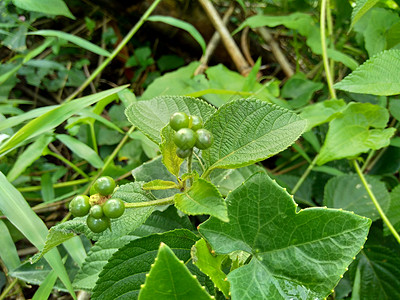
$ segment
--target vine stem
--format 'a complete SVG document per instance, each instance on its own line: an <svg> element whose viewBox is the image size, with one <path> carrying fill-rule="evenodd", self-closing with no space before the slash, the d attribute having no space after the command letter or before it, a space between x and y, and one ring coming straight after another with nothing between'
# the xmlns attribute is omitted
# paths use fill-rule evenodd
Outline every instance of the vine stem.
<svg viewBox="0 0 400 300"><path fill-rule="evenodd" d="M325 72L327 82L331 98L336 98L336 94L334 89L333 86L333 82L332 75L330 69L327 52L326 37L326 14L327 4L328 0L321 0L320 21L320 28L321 44L323 61Z"/></svg>
<svg viewBox="0 0 400 300"><path fill-rule="evenodd" d="M151 201L140 202L130 203L125 203L125 207L128 208L136 208L153 206L166 205L175 203L174 202L173 198L175 197L173 196L165 198L164 198Z"/></svg>
<svg viewBox="0 0 400 300"><path fill-rule="evenodd" d="M367 181L366 180L364 175L361 170L359 165L356 160L353 160L353 164L355 169L363 184L369 196L376 208L382 219L389 229L400 245L400 237L398 233L393 226L390 221L385 214L378 201L369 186Z"/></svg>
<svg viewBox="0 0 400 300"><path fill-rule="evenodd" d="M311 163L300 178L294 187L291 192L292 195L294 195L298 190L309 174L315 165L318 158L318 154L317 156L315 156L315 157Z"/></svg>
<svg viewBox="0 0 400 300"><path fill-rule="evenodd" d="M140 19L113 51L108 58L104 60L102 64L98 66L94 72L88 77L82 85L65 100L66 103L72 100L88 86L103 70L117 55L125 46L133 36L139 29L157 6L161 0L155 0L151 6L145 12Z"/></svg>

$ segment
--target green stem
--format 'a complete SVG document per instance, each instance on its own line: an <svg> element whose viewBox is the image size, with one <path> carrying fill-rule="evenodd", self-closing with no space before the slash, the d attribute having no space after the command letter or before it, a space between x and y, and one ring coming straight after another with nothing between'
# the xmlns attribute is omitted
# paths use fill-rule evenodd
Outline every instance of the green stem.
<svg viewBox="0 0 400 300"><path fill-rule="evenodd" d="M326 13L327 1L329 0L321 0L320 22L320 30L321 42L322 54L326 78L331 98L336 98L336 94L334 89L333 86L333 81L330 70L327 52L326 37Z"/></svg>
<svg viewBox="0 0 400 300"><path fill-rule="evenodd" d="M193 155L193 149L192 149L188 158L187 163L187 171L189 174L192 173L192 169ZM193 177L189 177L189 187L192 186L193 182Z"/></svg>
<svg viewBox="0 0 400 300"><path fill-rule="evenodd" d="M6 299L5 298L15 285L17 284L18 280L16 277L4 290L0 296L0 300Z"/></svg>
<svg viewBox="0 0 400 300"><path fill-rule="evenodd" d="M49 150L48 150L44 152L44 155L50 155L60 160L65 163L65 164L69 166L78 173L85 178L89 178L90 177L86 174L84 172L71 162L62 156L55 153Z"/></svg>
<svg viewBox="0 0 400 300"><path fill-rule="evenodd" d="M92 178L85 178L83 179L82 179L70 181L58 183L53 184L53 188L60 188L64 187L73 186L86 183L92 180L90 179ZM37 191L41 190L41 186L33 186L29 187L25 187L17 188L19 192L30 192Z"/></svg>
<svg viewBox="0 0 400 300"><path fill-rule="evenodd" d="M315 166L318 156L317 154L313 160L306 170L300 178L294 187L291 192L292 195L294 195L298 190L309 174L314 166Z"/></svg>
<svg viewBox="0 0 400 300"><path fill-rule="evenodd" d="M153 3L146 11L135 25L124 38L107 59L105 59L103 63L97 67L97 68L86 80L80 87L65 100L67 103L73 99L87 87L103 70L117 55L125 46L133 36L139 29L143 24L159 3L162 0L155 0Z"/></svg>
<svg viewBox="0 0 400 300"><path fill-rule="evenodd" d="M368 155L367 158L361 168L361 171L364 173L369 164L371 160L375 154L376 152L375 150L371 150Z"/></svg>
<svg viewBox="0 0 400 300"><path fill-rule="evenodd" d="M93 148L96 153L96 154L100 154L98 152L97 141L94 128L94 124L93 122L89 122L88 124L90 129L91 138L93 146Z"/></svg>
<svg viewBox="0 0 400 300"><path fill-rule="evenodd" d="M398 233L393 226L390 221L385 214L378 201L369 186L356 160L353 161L354 167L364 186L368 194L376 208L382 219L389 229L400 245L400 237Z"/></svg>
<svg viewBox="0 0 400 300"><path fill-rule="evenodd" d="M135 208L144 207L155 206L172 204L174 203L174 199L173 201L174 196L173 196L165 198L151 201L141 202L129 203L125 203L125 207L128 208Z"/></svg>

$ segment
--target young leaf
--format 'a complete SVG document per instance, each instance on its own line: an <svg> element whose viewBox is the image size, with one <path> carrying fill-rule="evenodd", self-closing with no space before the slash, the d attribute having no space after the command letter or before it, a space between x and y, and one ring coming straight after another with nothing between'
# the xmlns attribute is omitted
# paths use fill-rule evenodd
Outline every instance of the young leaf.
<svg viewBox="0 0 400 300"><path fill-rule="evenodd" d="M204 122L215 112L215 109L204 101L196 98L177 96L164 96L160 97L157 97L147 101L139 101L129 106L125 112L128 119L132 124L140 129L145 135L158 144L161 142L160 133L162 129L169 123L170 118L173 113L178 111L187 113L189 115L196 115L202 118Z"/></svg>
<svg viewBox="0 0 400 300"><path fill-rule="evenodd" d="M341 100L331 99L333 100L328 100L310 105L306 107L301 111L300 116L305 120L307 120L307 126L305 130L306 132L314 127L330 121L340 114L338 113L345 108L346 104L344 100L340 99Z"/></svg>
<svg viewBox="0 0 400 300"><path fill-rule="evenodd" d="M365 62L341 81L335 84L334 88L354 93L359 93L377 95L383 95L387 96L400 94L400 50L393 49L384 51L374 56Z"/></svg>
<svg viewBox="0 0 400 300"><path fill-rule="evenodd" d="M158 180L154 180L143 184L143 189L146 190L160 190L167 189L178 188L178 187L176 183L172 181Z"/></svg>
<svg viewBox="0 0 400 300"><path fill-rule="evenodd" d="M178 300L195 299L201 300L206 299L211 300L211 297L199 283L186 267L183 261L178 259L171 250L165 243L161 243L156 260L149 273L145 283L139 294L139 300L166 299L174 299Z"/></svg>
<svg viewBox="0 0 400 300"><path fill-rule="evenodd" d="M174 142L174 135L175 131L168 125L163 128L161 132L162 142L160 145L160 150L162 154L162 161L170 173L177 177L179 176L180 169L182 162L183 164L184 159L178 157L176 154L177 147Z"/></svg>
<svg viewBox="0 0 400 300"><path fill-rule="evenodd" d="M93 291L92 300L98 300L115 299L123 295L128 299L136 299L139 293L140 287L145 281L146 277L145 275L150 269L153 262L157 255L158 248L161 242L170 246L180 259L186 262L190 260L190 250L192 246L199 238L190 231L182 229L176 230L160 234L155 234L131 241L115 253L113 255L105 266Z"/></svg>
<svg viewBox="0 0 400 300"><path fill-rule="evenodd" d="M354 211L355 213L369 218L374 221L380 218L380 216L363 185L358 175L355 174L351 175L346 175L335 177L329 180L325 186L324 201L324 205L330 208L339 208L350 211ZM390 197L384 183L371 176L366 176L367 181L383 210L386 212L390 203Z"/></svg>
<svg viewBox="0 0 400 300"><path fill-rule="evenodd" d="M47 131L51 130L85 107L93 104L107 97L115 97L115 94L127 87L125 85L120 87L116 88L88 96L83 97L67 103L62 104L29 122L4 143L0 147L0 156L4 153L12 149L28 139L35 137Z"/></svg>
<svg viewBox="0 0 400 300"><path fill-rule="evenodd" d="M233 299L253 299L252 295L257 295L261 299L277 299L300 298L311 299L327 297L338 282L355 255L359 252L364 243L371 223L369 219L347 212L322 208L312 208L296 211L296 205L292 197L274 181L265 174L257 173L251 177L242 185L227 196L229 224L212 217L200 226L199 231L218 254L226 254L239 250L245 251L252 254L253 258L249 264L235 270L228 275Z"/></svg>
<svg viewBox="0 0 400 300"><path fill-rule="evenodd" d="M356 0L356 4L352 12L351 20L352 18L352 20L350 28L352 28L357 21L370 9L378 2L380 1L378 0Z"/></svg>
<svg viewBox="0 0 400 300"><path fill-rule="evenodd" d="M192 248L192 258L194 263L201 271L209 276L215 284L223 293L228 300L229 296L229 283L227 280L226 274L221 270L221 266L223 262L227 257L227 255L218 255L210 253L210 249L209 249L205 240L200 238Z"/></svg>
<svg viewBox="0 0 400 300"><path fill-rule="evenodd" d="M190 215L195 215L208 214L217 218L225 222L229 221L227 214L227 209L226 204L224 200L216 187L211 183L205 180L200 178L193 183L189 190L185 192L180 194L176 194L174 198L175 206L180 210Z"/></svg>
<svg viewBox="0 0 400 300"><path fill-rule="evenodd" d="M31 11L37 12L50 15L60 15L68 17L72 19L76 19L72 14L63 0L12 0L15 6L26 10Z"/></svg>
<svg viewBox="0 0 400 300"><path fill-rule="evenodd" d="M383 129L388 121L389 117L388 111L382 107L368 103L350 103L340 116L330 122L329 129L323 146L317 158L317 164L322 165L330 161L345 158L350 158L372 149L376 150L388 146L390 142L390 138L395 132L394 128ZM373 127L377 129L369 129Z"/></svg>
<svg viewBox="0 0 400 300"><path fill-rule="evenodd" d="M241 99L224 104L205 124L205 128L212 132L214 136L214 143L210 148L202 152L203 157L208 167L208 173L215 168L235 168L249 165L267 158L282 151L292 144L301 134L306 126L306 122L292 112L277 106L255 99Z"/></svg>

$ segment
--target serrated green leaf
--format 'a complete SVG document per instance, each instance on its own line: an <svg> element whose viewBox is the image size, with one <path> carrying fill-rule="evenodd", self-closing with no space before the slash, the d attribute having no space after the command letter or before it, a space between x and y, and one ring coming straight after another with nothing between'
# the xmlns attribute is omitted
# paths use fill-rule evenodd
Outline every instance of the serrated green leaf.
<svg viewBox="0 0 400 300"><path fill-rule="evenodd" d="M358 269L360 273L360 280L359 299L366 300L385 300L400 299L400 260L397 251L384 246L372 245L368 245L361 251L354 262L350 267Z"/></svg>
<svg viewBox="0 0 400 300"><path fill-rule="evenodd" d="M329 180L325 186L324 201L324 205L330 208L340 208L349 211L353 211L357 214L367 217L374 221L380 218L380 216L357 174L353 174L351 175L346 175L335 177ZM371 176L366 176L367 181L383 210L386 212L390 203L390 197L384 183Z"/></svg>
<svg viewBox="0 0 400 300"><path fill-rule="evenodd" d="M216 187L211 183L201 178L195 181L188 191L180 194L176 194L174 198L175 206L180 210L190 215L197 215L208 214L217 218L225 222L229 221L227 214L227 209L226 204L224 200Z"/></svg>
<svg viewBox="0 0 400 300"><path fill-rule="evenodd" d="M218 255L210 253L210 250L207 245L205 239L200 239L195 244L192 249L192 259L194 263L201 271L209 276L216 286L217 288L221 290L227 299L229 298L229 283L227 280L227 275L222 271L221 266L223 262L229 255Z"/></svg>
<svg viewBox="0 0 400 300"><path fill-rule="evenodd" d="M330 161L345 158L349 158L354 157L371 149L376 150L390 145L390 138L395 132L394 128L383 129L386 125L389 119L389 114L387 110L380 106L367 103L350 103L342 113L330 122L329 129L325 140L317 159L317 164L322 165ZM378 129L370 129L372 127Z"/></svg>
<svg viewBox="0 0 400 300"><path fill-rule="evenodd" d="M113 254L124 245L135 239L157 233L162 233L169 230L180 228L193 229L193 228L187 216L182 217L178 216L177 211L174 206L170 206L168 209L162 212L156 211L147 219L145 223L135 230L127 235L111 240L98 241L90 250L81 269L78 272L74 279L73 286L77 289L81 289L89 291L93 289L101 271Z"/></svg>
<svg viewBox="0 0 400 300"><path fill-rule="evenodd" d="M7 179L11 182L18 178L25 170L28 167L42 155L43 151L47 146L54 138L50 135L42 135L33 143L20 155L18 157L13 166L7 175Z"/></svg>
<svg viewBox="0 0 400 300"><path fill-rule="evenodd" d="M328 100L310 105L306 107L301 111L300 116L305 120L307 120L307 126L305 131L308 131L314 127L330 121L333 119L345 108L346 104L344 100L340 99L341 100L331 99L333 100Z"/></svg>
<svg viewBox="0 0 400 300"><path fill-rule="evenodd" d="M199 230L215 251L220 254L226 254L239 250L245 251L254 255L250 263L235 270L228 275L228 279L231 284L231 293L233 299L278 299L296 298L301 299L317 299L327 297L355 256L360 250L365 241L371 223L369 219L347 212L321 208L312 208L296 211L296 205L291 196L273 180L263 173L257 173L251 177L238 188L228 195L227 199L230 222L225 223L212 217L200 226Z"/></svg>
<svg viewBox="0 0 400 300"><path fill-rule="evenodd" d="M162 156L162 161L171 174L172 174L176 177L180 176L179 175L181 165L184 161L184 159L178 157L176 154L177 147L174 142L174 135L175 131L168 125L166 125L161 132L162 141L160 145L160 149Z"/></svg>
<svg viewBox="0 0 400 300"><path fill-rule="evenodd" d="M390 196L390 203L389 208L388 208L386 213L388 218L394 227L399 233L400 229L400 185L398 185L391 191ZM385 235L387 235L391 234L388 228L385 225L384 230ZM375 192L374 195L376 195Z"/></svg>
<svg viewBox="0 0 400 300"><path fill-rule="evenodd" d="M213 133L214 138L214 142L209 149L202 151L202 155L208 167L208 172L216 168L234 168L246 166L265 159L284 150L294 142L301 134L306 126L306 122L292 112L283 108L255 99L241 99L227 103L223 106L205 123L204 127Z"/></svg>
<svg viewBox="0 0 400 300"><path fill-rule="evenodd" d="M109 240L124 236L144 223L153 210L153 207L143 207L141 208L130 208L126 209L123 215L117 219L111 219L111 230L107 230L101 233L93 233L86 225L86 217L79 217L52 227L47 236L43 250L34 257L34 262L38 261L46 252L65 241L71 238L76 234L83 233L89 238L95 240ZM155 199L151 193L142 190L142 183L138 182L121 185L112 195L114 198L118 198L129 203L150 201Z"/></svg>
<svg viewBox="0 0 400 300"><path fill-rule="evenodd" d="M68 17L72 19L76 19L72 14L63 0L12 0L15 6L30 11L38 12L50 15L60 15Z"/></svg>
<svg viewBox="0 0 400 300"><path fill-rule="evenodd" d="M0 156L6 152L16 147L28 139L33 138L43 133L51 130L85 107L93 104L103 99L110 97L114 98L116 93L127 87L126 86L122 86L117 88L112 89L88 96L83 97L67 103L60 105L29 122L13 135L13 136L0 146Z"/></svg>
<svg viewBox="0 0 400 300"><path fill-rule="evenodd" d="M104 300L112 298L115 299L122 295L128 299L136 299L139 293L140 287L145 281L145 274L149 271L154 260L157 255L157 251L160 244L162 242L170 246L176 253L179 258L186 262L190 260L190 250L192 246L199 238L188 230L180 229L172 231L161 234L154 234L149 236L134 240L130 242L113 254L109 261L104 267L100 275L92 296L92 300ZM125 259L129 256L129 260Z"/></svg>
<svg viewBox="0 0 400 300"><path fill-rule="evenodd" d="M172 114L179 111L187 113L189 115L196 115L202 118L204 122L215 112L215 109L204 101L196 98L177 96L161 96L145 101L139 101L129 106L125 112L128 119L132 124L140 129L145 135L158 144L161 142L160 132L168 123Z"/></svg>
<svg viewBox="0 0 400 300"><path fill-rule="evenodd" d="M146 190L160 190L167 189L178 188L178 187L176 183L172 181L158 180L154 180L143 184L143 189Z"/></svg>
<svg viewBox="0 0 400 300"><path fill-rule="evenodd" d="M94 167L99 169L103 167L104 163L97 153L91 148L87 145L77 139L76 139L71 136L64 134L59 134L55 136L59 140L66 146L74 153L79 157L86 160L88 162Z"/></svg>
<svg viewBox="0 0 400 300"><path fill-rule="evenodd" d="M152 267L144 285L141 289L139 295L139 300L147 300L158 299L162 300L173 299L180 300L193 299L200 300L207 299L211 300L212 299L209 294L205 291L196 279L185 266L183 261L178 259L171 250L165 243L161 243L159 249L157 257L153 266Z"/></svg>
<svg viewBox="0 0 400 300"><path fill-rule="evenodd" d="M350 92L367 94L388 96L393 95L400 94L400 50L393 49L384 51L372 57L347 76L341 81L335 84L334 88Z"/></svg>
<svg viewBox="0 0 400 300"><path fill-rule="evenodd" d="M66 40L72 43L77 45L82 48L92 52L99 55L109 57L111 54L106 50L84 39L74 35L62 31L52 30L37 30L39 31L30 32L29 35L39 35L44 36L57 37L61 39Z"/></svg>
<svg viewBox="0 0 400 300"><path fill-rule="evenodd" d="M204 53L206 49L206 44L202 36L201 35L193 25L184 21L169 16L165 16L153 15L149 17L148 16L147 21L160 22L162 22L176 27L182 29L186 31L198 42L202 49Z"/></svg>
<svg viewBox="0 0 400 300"><path fill-rule="evenodd" d="M353 9L351 18L352 20L350 28L352 28L357 21L370 9L378 2L380 1L378 0L356 0L356 4L354 8Z"/></svg>

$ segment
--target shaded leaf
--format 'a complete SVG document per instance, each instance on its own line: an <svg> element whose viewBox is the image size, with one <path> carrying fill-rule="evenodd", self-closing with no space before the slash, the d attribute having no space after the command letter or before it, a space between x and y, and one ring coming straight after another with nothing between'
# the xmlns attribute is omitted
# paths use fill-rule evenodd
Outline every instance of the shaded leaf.
<svg viewBox="0 0 400 300"><path fill-rule="evenodd" d="M200 226L199 231L218 254L226 254L239 250L245 251L254 255L249 264L234 270L228 275L228 279L231 284L232 299L252 299L256 297L263 299L286 299L291 298L308 299L323 298L327 297L355 256L360 250L365 241L371 223L369 219L347 212L321 208L312 208L301 210L297 214L295 202L289 194L266 175L262 173L257 173L248 179L245 183L227 196L229 223L225 223L212 217Z"/></svg>
<svg viewBox="0 0 400 300"><path fill-rule="evenodd" d="M44 14L53 15L60 15L68 17L72 19L76 19L72 14L63 0L12 0L15 6L30 11L39 12Z"/></svg>

